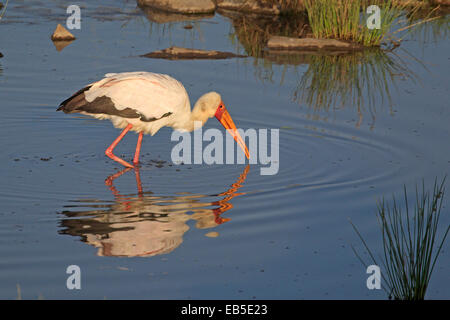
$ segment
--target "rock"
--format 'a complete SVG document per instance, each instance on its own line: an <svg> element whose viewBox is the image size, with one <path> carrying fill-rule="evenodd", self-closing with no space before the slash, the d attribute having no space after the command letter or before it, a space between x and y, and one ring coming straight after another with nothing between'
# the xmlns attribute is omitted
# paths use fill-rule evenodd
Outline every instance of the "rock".
<svg viewBox="0 0 450 320"><path fill-rule="evenodd" d="M0 58L4 57L3 56L3 55L0 51Z"/></svg>
<svg viewBox="0 0 450 320"><path fill-rule="evenodd" d="M269 49L284 50L348 50L350 51L355 50L360 50L364 49L364 46L354 43L339 40L331 39L300 38L294 38L279 36L271 36L269 40L267 45Z"/></svg>
<svg viewBox="0 0 450 320"><path fill-rule="evenodd" d="M214 13L206 13L191 15L193 14L187 14L173 13L161 10L146 6L140 6L141 10L143 10L148 20L158 23L178 22L183 21L193 21L197 20L208 19L214 17Z"/></svg>
<svg viewBox="0 0 450 320"><path fill-rule="evenodd" d="M69 31L60 24L58 24L51 38L54 41L71 41L76 39L73 34L69 32Z"/></svg>
<svg viewBox="0 0 450 320"><path fill-rule="evenodd" d="M73 40L59 40L57 41L53 41L53 43L55 47L58 52L62 51L63 49L73 42Z"/></svg>
<svg viewBox="0 0 450 320"><path fill-rule="evenodd" d="M242 55L238 55L230 52L225 52L209 50L205 50L191 49L179 47L172 46L172 47L158 51L153 52L142 55L142 57L153 58L157 58L173 60L188 59L222 59L238 57L247 57Z"/></svg>
<svg viewBox="0 0 450 320"><path fill-rule="evenodd" d="M247 12L259 14L273 15L277 15L280 13L280 9L279 5L271 4L270 1L254 0L217 0L217 6L219 9L239 11L242 12Z"/></svg>
<svg viewBox="0 0 450 320"><path fill-rule="evenodd" d="M215 238L219 236L219 233L217 232L213 232L215 231L207 233L205 235L206 237Z"/></svg>
<svg viewBox="0 0 450 320"><path fill-rule="evenodd" d="M213 13L216 7L215 3L211 0L137 0L139 6L147 6L162 10L169 12L190 14Z"/></svg>

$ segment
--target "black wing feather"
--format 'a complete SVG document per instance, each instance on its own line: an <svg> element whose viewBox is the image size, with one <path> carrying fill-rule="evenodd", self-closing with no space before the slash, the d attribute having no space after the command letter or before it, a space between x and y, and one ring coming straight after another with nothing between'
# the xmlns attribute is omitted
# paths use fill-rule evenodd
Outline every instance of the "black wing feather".
<svg viewBox="0 0 450 320"><path fill-rule="evenodd" d="M126 108L122 110L116 109L114 104L111 98L104 96L98 97L91 102L88 102L85 97L85 91L89 90L92 86L88 86L78 91L70 97L62 102L57 110L58 111L62 110L65 113L75 113L84 112L94 114L103 114L120 116L126 118L140 118L141 116L138 112L130 108Z"/></svg>

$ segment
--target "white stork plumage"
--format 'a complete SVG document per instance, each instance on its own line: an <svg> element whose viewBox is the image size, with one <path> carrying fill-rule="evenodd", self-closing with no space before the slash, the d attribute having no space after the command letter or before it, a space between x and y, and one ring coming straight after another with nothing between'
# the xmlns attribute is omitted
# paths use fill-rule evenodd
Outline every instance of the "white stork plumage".
<svg viewBox="0 0 450 320"><path fill-rule="evenodd" d="M175 79L167 75L148 72L127 72L123 73L108 73L102 80L89 84L61 103L57 111L61 110L67 113L79 113L92 116L98 119L110 119L114 126L123 130L116 140L106 149L105 155L127 167L131 168L138 165L143 133L154 135L161 127L168 126L181 131L194 131L194 124L197 120L202 125L210 118L215 116L234 138L249 159L249 152L243 140L237 131L234 122L225 107L219 94L215 92L209 92L200 97L191 111L188 95L183 85ZM113 154L113 150L129 130L139 133L138 141L133 162L134 166Z"/></svg>

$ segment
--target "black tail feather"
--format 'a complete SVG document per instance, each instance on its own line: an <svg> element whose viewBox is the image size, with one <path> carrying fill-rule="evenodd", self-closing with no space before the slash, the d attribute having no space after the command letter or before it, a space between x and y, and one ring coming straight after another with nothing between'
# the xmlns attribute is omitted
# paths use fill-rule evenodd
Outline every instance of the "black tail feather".
<svg viewBox="0 0 450 320"><path fill-rule="evenodd" d="M113 115L120 116L124 118L142 118L143 116L135 110L130 108L120 109L122 110L117 110L111 98L104 96L97 97L91 102L87 101L84 92L90 89L92 86L88 86L80 90L64 101L59 106L56 111L62 111L65 113L78 113L82 112L90 114L98 114ZM151 118L142 121L153 121L158 119ZM162 116L164 117L169 115L167 114Z"/></svg>
<svg viewBox="0 0 450 320"><path fill-rule="evenodd" d="M62 102L59 106L56 111L62 111L65 113L70 113L77 112L76 109L82 106L86 103L84 92L90 89L92 85L84 87L75 93L70 97Z"/></svg>

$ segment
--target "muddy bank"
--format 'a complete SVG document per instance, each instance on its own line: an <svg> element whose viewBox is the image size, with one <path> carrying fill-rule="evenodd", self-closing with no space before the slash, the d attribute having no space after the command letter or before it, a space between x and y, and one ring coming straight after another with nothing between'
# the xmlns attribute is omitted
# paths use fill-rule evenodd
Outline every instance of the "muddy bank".
<svg viewBox="0 0 450 320"><path fill-rule="evenodd" d="M146 6L169 12L175 13L190 14L197 14L214 13L216 7L215 3L211 0L137 0L138 6Z"/></svg>
<svg viewBox="0 0 450 320"><path fill-rule="evenodd" d="M307 50L311 51L316 50L328 50L347 51L363 50L364 46L358 44L340 40L330 39L301 38L296 38L280 36L271 36L268 41L267 46L269 49L276 50Z"/></svg>

